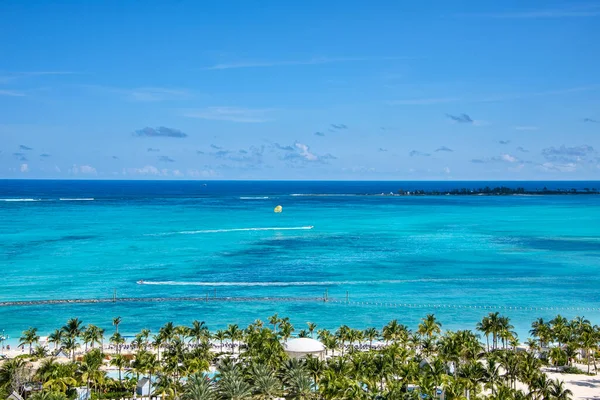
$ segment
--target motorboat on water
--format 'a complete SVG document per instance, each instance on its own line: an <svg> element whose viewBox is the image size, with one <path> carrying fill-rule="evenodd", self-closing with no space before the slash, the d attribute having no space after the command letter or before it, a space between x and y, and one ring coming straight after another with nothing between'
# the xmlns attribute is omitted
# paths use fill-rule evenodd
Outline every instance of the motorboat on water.
<svg viewBox="0 0 600 400"><path fill-rule="evenodd" d="M135 283L140 284L144 284L145 283L144 280L139 280Z"/></svg>

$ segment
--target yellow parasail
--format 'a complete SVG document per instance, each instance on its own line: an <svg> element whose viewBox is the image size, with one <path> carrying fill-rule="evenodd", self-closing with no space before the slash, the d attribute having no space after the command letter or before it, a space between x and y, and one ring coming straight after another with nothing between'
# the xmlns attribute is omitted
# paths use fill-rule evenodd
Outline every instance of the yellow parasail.
<svg viewBox="0 0 600 400"><path fill-rule="evenodd" d="M274 210L275 213L281 213L282 211L282 207L283 206L279 205L275 207Z"/></svg>

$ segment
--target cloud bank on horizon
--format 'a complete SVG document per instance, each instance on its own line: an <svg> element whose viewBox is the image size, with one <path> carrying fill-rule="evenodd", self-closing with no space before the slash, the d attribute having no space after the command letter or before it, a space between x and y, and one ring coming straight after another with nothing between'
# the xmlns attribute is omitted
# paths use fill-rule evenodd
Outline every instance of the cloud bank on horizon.
<svg viewBox="0 0 600 400"><path fill-rule="evenodd" d="M184 1L180 7L171 7L157 0L151 0L134 8L102 3L90 8L83 4L0 4L0 14L11 12L3 27L15 34L0 46L0 121L0 178L132 179L417 179L542 180L599 179L600 174L600 78L600 54L582 49L595 48L600 40L600 5L594 2L573 3L561 0L550 5L542 0L499 4L469 0L458 5L440 0L426 4L416 3L410 14L396 1L384 0L385 14L360 2L345 2L343 14L331 3L282 3L269 0L262 7L240 0L232 4L216 3L207 13L202 4ZM104 30L117 12L129 23ZM175 22L168 31L139 29L164 24L165 17ZM247 16L232 31L232 13ZM397 42L397 37L406 36L409 25L411 41Z"/></svg>

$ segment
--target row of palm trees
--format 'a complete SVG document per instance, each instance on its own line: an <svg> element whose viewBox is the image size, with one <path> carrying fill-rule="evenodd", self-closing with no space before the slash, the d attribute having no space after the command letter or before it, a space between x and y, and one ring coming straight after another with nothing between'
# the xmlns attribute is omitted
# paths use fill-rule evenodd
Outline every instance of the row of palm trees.
<svg viewBox="0 0 600 400"><path fill-rule="evenodd" d="M415 399L424 396L433 399L443 390L447 399L569 399L571 394L561 382L551 380L540 370L544 364L565 365L580 354L588 361L588 371L600 341L599 328L582 317L569 321L560 316L548 322L535 320L531 332L535 340L527 341L528 351L518 351L519 342L509 318L490 312L475 328L486 337L484 346L476 333L468 330L442 332L442 325L433 314L427 315L414 331L393 319L380 330L373 328L358 330L344 325L333 331L318 328L313 322L297 332L298 337L317 337L326 347L326 360L310 357L304 360L288 359L283 346L296 330L289 319L273 315L265 323L258 320L244 329L235 324L211 334L204 322L195 321L189 326L178 326L169 321L154 334L148 328L139 332L131 342L133 353L124 354L120 349L125 340L118 331L121 318L113 319L115 330L108 340L115 346L116 354L103 354L105 331L94 325L85 326L76 317L49 335L49 341L70 353L71 362L63 363L47 355L41 346L33 347L39 340L36 328L30 328L22 333L21 345L28 346L30 355L4 362L0 368L0 395L19 389L19 384L27 379L42 382L44 391L31 398L60 399L72 393L74 387L85 386L98 398L121 398L116 396L132 395L137 382L145 376L153 383L153 393L165 399L198 400L239 399L273 399L279 397L290 399ZM109 378L103 367L107 362L118 370L118 379ZM27 356L44 359L35 371L26 360ZM208 379L206 373L212 364L216 366L216 377ZM224 351L225 341L241 344ZM76 350L82 347L83 355L76 359ZM548 349L549 342L557 344Z"/></svg>

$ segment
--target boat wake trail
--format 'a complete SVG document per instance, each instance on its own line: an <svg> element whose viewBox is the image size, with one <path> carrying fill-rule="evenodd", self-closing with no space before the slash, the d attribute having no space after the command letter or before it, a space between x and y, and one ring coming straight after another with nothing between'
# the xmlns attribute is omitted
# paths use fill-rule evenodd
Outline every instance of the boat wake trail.
<svg viewBox="0 0 600 400"><path fill-rule="evenodd" d="M222 233L237 232L258 231L280 231L303 230L310 230L314 228L314 226L303 226L299 227L262 227L242 228L220 229L203 230L185 231L172 232L151 234L145 234L145 236L158 236L181 235L190 235L201 234Z"/></svg>

